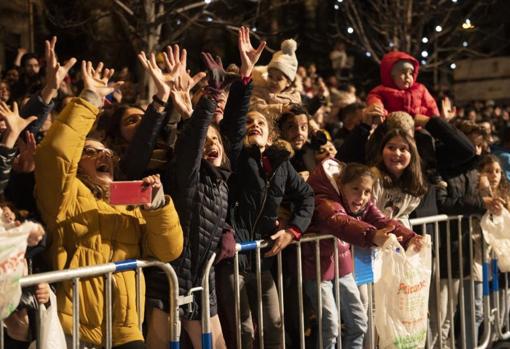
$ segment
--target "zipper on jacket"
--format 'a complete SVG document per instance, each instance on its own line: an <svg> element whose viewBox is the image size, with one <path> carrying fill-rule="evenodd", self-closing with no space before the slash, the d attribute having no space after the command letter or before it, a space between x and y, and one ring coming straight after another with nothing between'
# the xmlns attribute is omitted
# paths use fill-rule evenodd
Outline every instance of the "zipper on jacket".
<svg viewBox="0 0 510 349"><path fill-rule="evenodd" d="M266 180L264 191L264 194L260 210L259 211L252 227L251 234L251 240L255 240L255 233L256 227L260 219L264 209L268 194L269 186L271 181L275 175L277 171L274 171L270 178Z"/></svg>

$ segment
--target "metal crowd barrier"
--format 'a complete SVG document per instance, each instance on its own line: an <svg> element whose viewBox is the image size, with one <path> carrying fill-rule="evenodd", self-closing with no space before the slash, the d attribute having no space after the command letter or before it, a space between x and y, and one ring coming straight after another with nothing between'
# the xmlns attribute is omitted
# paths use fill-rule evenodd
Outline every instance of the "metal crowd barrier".
<svg viewBox="0 0 510 349"><path fill-rule="evenodd" d="M440 301L441 289L441 280L447 281L448 298L447 311L450 324L448 340L449 347L467 349L475 348L484 349L496 341L510 339L510 333L508 275L504 274L504 287L499 286L499 275L495 258L490 263L485 254L487 247L482 236L479 237L482 246L474 246L472 239L477 217L439 215L409 220L415 230L419 226L425 234L428 227L432 226L433 256L430 295L436 297L436 307L429 316L435 316L437 342L432 343L430 329L426 348L447 348L440 333L442 326L440 321L441 305ZM236 337L237 348L241 348L241 324L238 253L246 251L255 251L255 273L257 277L257 322L257 334L260 348L264 347L264 336L263 311L261 292L261 249L268 247L266 240L245 242L237 245L234 261ZM320 276L320 241L326 239L337 239L333 236L308 234L299 241L293 242L296 248L296 262L299 316L299 348L305 348L303 282L301 256L301 244L315 242L316 272ZM481 248L483 279L483 333L477 338L475 306L475 285L473 263L475 256L475 248ZM281 331L281 347L285 348L285 334L282 271L282 257L280 252L277 256L277 284L279 296L280 315L282 320ZM369 330L367 334L367 348L377 348L373 332L373 320L372 288L370 283L369 292ZM454 292L457 278L453 276L452 238L456 233L459 249L457 261L459 265L458 276L458 292ZM317 278L317 288L319 297L317 310L318 348L322 348L322 301L320 297L320 279ZM338 274L338 266L335 262L335 293L340 324L340 304ZM462 221L467 219L469 227L468 251L464 251ZM440 234L446 234L446 256L440 255ZM447 276L440 275L440 258L446 258ZM459 314L460 332L456 337L455 330L455 314ZM470 277L465 277L463 268L465 261L469 263ZM340 331L337 340L337 348L341 348L341 336ZM470 307L470 318L466 319L466 306ZM452 221L458 224L455 232L451 227ZM338 260L337 244L335 244L335 260ZM465 286L469 286L469 294L465 294ZM476 345L468 348L468 340ZM445 224L445 231L441 231L440 224ZM454 307L457 298L458 296L458 306ZM466 305L466 299L471 300Z"/></svg>
<svg viewBox="0 0 510 349"><path fill-rule="evenodd" d="M79 283L81 279L104 276L106 280L104 294L106 307L105 316L105 349L112 349L112 274L120 272L131 271L136 271L137 305L138 320L140 331L143 323L141 308L142 308L142 300L140 296L141 284L141 280L140 276L142 268L151 267L156 267L162 269L165 273L168 279L170 292L169 295L169 348L174 349L180 349L180 331L181 329L179 315L179 291L177 275L171 266L167 263L156 261L135 260L134 259L104 264L36 274L24 277L20 281L21 287L33 286L42 283L54 283L71 280L73 284L72 300L73 304L73 315L72 348L77 349L80 347L79 329ZM4 349L4 339L3 326L0 326L0 348ZM48 348L41 348L41 343L37 340L37 349L46 349Z"/></svg>

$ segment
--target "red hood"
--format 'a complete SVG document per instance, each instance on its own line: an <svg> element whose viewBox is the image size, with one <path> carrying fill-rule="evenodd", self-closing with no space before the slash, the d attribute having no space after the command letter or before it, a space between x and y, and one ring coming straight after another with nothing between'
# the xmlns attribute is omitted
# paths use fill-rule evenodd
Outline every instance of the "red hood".
<svg viewBox="0 0 510 349"><path fill-rule="evenodd" d="M333 174L340 173L345 165L337 160L335 159L325 159L320 165L316 166L314 170L310 176L307 182L312 187L314 191L316 196L325 196L335 201L340 202L341 197L335 184L332 183L336 181L333 179Z"/></svg>
<svg viewBox="0 0 510 349"><path fill-rule="evenodd" d="M418 75L419 67L419 62L413 57L405 52L397 51L393 51L386 54L382 59L380 66L380 73L381 81L382 85L393 88L397 88L391 76L391 71L393 66L396 62L400 60L404 60L408 61L412 63L414 67L414 82L416 83Z"/></svg>

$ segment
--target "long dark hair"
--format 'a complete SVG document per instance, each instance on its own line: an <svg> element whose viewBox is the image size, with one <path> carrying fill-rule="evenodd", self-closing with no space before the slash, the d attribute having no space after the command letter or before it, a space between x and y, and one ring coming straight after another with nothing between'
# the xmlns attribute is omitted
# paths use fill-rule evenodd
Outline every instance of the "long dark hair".
<svg viewBox="0 0 510 349"><path fill-rule="evenodd" d="M479 161L478 166L479 172L483 172L484 167L490 164L495 163L499 164L501 171L501 179L499 184L497 188L497 196L500 197L506 201L506 206L510 204L509 200L510 198L510 183L507 178L500 159L496 156L492 154L488 154L483 156Z"/></svg>
<svg viewBox="0 0 510 349"><path fill-rule="evenodd" d="M398 186L404 193L419 197L423 195L427 192L427 187L424 178L421 166L421 159L418 152L415 141L408 133L399 128L395 128L387 132L384 137L371 164L377 168L381 174L383 187L388 188ZM398 179L393 177L386 168L383 157L383 151L387 143L394 137L400 137L408 144L411 157L409 165L404 170L402 174Z"/></svg>

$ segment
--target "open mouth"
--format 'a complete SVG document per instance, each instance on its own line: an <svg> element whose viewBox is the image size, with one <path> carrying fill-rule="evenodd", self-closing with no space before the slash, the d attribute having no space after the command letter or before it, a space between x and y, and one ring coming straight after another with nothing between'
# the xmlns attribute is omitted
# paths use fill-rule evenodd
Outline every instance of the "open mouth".
<svg viewBox="0 0 510 349"><path fill-rule="evenodd" d="M210 161L215 160L219 158L219 151L215 149L209 149L205 154L206 159Z"/></svg>
<svg viewBox="0 0 510 349"><path fill-rule="evenodd" d="M263 134L257 129L252 129L248 131L248 136L260 136Z"/></svg>
<svg viewBox="0 0 510 349"><path fill-rule="evenodd" d="M97 168L96 166L96 171L99 173L103 173L110 174L110 166L106 164L100 164Z"/></svg>

